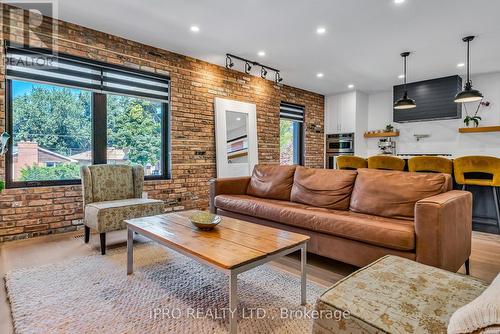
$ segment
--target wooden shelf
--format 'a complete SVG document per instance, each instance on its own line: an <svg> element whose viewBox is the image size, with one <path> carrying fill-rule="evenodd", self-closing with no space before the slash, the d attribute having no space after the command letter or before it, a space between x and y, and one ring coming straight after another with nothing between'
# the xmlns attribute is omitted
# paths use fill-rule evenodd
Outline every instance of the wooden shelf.
<svg viewBox="0 0 500 334"><path fill-rule="evenodd" d="M365 133L364 136L366 138L374 138L393 137L397 137L399 136L399 132L398 132L392 131L394 132L388 132L370 133Z"/></svg>
<svg viewBox="0 0 500 334"><path fill-rule="evenodd" d="M459 128L459 132L462 133L472 133L491 132L500 132L500 126L485 126L483 127L475 127Z"/></svg>

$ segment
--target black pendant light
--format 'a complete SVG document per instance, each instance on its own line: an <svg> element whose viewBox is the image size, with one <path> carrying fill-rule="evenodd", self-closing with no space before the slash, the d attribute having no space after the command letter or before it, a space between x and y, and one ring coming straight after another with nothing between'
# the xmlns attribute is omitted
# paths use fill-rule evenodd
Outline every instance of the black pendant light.
<svg viewBox="0 0 500 334"><path fill-rule="evenodd" d="M407 86L407 58L410 54L410 52L403 52L405 53L401 53L401 57L405 58L404 59L404 94L402 98L396 101L394 105L394 109L400 110L407 109L411 109L416 108L416 104L414 100L408 97Z"/></svg>
<svg viewBox="0 0 500 334"><path fill-rule="evenodd" d="M476 36L468 36L461 39L467 43L467 65L466 63L467 68L466 81L463 91L459 92L455 97L454 102L458 103L462 103L478 101L483 99L483 96L480 91L476 90L472 88L472 83L470 79L470 43Z"/></svg>

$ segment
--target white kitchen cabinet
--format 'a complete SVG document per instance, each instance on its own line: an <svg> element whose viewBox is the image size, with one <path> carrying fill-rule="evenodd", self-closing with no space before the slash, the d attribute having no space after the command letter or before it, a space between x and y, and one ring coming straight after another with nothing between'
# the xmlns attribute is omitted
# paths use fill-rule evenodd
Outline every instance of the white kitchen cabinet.
<svg viewBox="0 0 500 334"><path fill-rule="evenodd" d="M338 133L350 133L355 132L356 128L356 92L348 92L350 93L332 95L326 97L325 106L325 130L327 134Z"/></svg>
<svg viewBox="0 0 500 334"><path fill-rule="evenodd" d="M363 135L367 131L368 121L368 95L359 91L355 91L346 93L331 95L325 97L325 134L354 133L354 153L361 156L366 155L366 140Z"/></svg>

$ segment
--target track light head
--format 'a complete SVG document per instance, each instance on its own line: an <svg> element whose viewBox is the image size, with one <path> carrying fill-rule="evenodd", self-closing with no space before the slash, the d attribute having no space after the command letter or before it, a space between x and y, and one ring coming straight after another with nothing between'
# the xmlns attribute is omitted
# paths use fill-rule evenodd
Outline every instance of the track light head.
<svg viewBox="0 0 500 334"><path fill-rule="evenodd" d="M276 72L275 79L276 84L278 84L282 82L283 80L283 79L280 74L280 72Z"/></svg>
<svg viewBox="0 0 500 334"><path fill-rule="evenodd" d="M234 65L234 63L229 55L227 55L226 58L226 68L232 68Z"/></svg>
<svg viewBox="0 0 500 334"><path fill-rule="evenodd" d="M245 73L248 74L249 74L252 68L253 67L249 64L251 63L246 62L245 65Z"/></svg>
<svg viewBox="0 0 500 334"><path fill-rule="evenodd" d="M265 79L268 72L267 71L265 68L266 67L261 67L261 76L264 80Z"/></svg>

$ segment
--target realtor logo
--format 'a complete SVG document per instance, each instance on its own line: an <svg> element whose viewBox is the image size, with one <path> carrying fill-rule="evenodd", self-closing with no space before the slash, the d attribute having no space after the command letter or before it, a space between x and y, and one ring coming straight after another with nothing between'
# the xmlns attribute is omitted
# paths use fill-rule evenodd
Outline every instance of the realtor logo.
<svg viewBox="0 0 500 334"><path fill-rule="evenodd" d="M42 48L52 50L53 54L57 53L57 23L52 20L52 18L57 19L58 15L57 10L57 0L25 1L12 0L8 1L1 1L0 12L3 27L2 32L2 39L31 48Z"/></svg>

